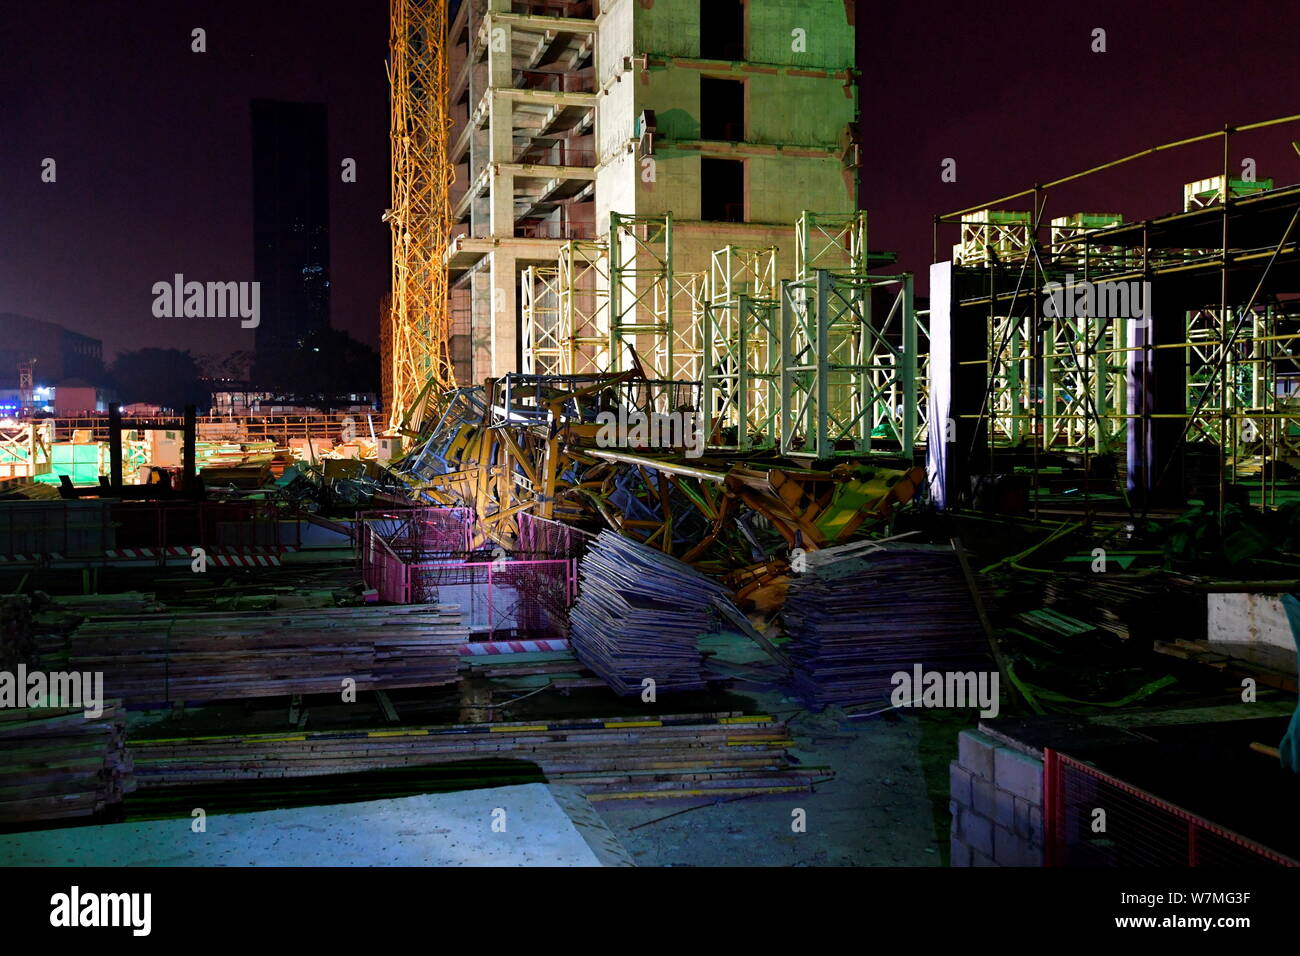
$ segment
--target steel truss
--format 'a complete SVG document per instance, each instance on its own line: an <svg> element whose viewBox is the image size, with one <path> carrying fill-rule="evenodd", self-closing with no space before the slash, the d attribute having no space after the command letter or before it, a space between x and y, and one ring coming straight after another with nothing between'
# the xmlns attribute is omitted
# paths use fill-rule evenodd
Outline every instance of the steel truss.
<svg viewBox="0 0 1300 956"><path fill-rule="evenodd" d="M918 436L918 342L921 327L914 312L912 275L870 275L865 213L821 214L805 211L795 227L797 280L783 284L778 277L776 248L725 247L714 251L708 273L673 271L672 217L639 217L612 213L608 242L566 242L557 267L534 266L523 275L524 367L528 373L565 375L638 371L648 380L701 381L712 446L743 450L780 448L784 453L828 457L886 449L911 456Z"/></svg>
<svg viewBox="0 0 1300 956"><path fill-rule="evenodd" d="M1208 456L1219 457L1219 506L1229 502L1229 483L1255 478L1259 503L1277 503L1273 462L1293 457L1300 443L1300 310L1290 301L1300 225L1300 186L1275 187L1271 179L1233 179L1233 144L1241 133L1300 121L1298 114L1220 130L1147 150L1004 197L998 203L1033 199L1033 212L979 205L936 218L934 246L938 258L940 223L960 228L960 242L951 247L964 292L951 313L953 322L969 322L982 312L987 325L987 387L981 407L963 401L961 419L979 419L986 430L991 468L995 445L1018 445L1084 455L1110 453L1126 461L1129 491L1145 495L1204 494ZM1081 213L1050 219L1050 232L1042 227L1049 191L1162 150L1218 140L1222 147L1222 173L1182 186L1182 213L1131 223L1116 213ZM1044 306L1057 289L1069 293L1086 282L1095 290L1109 285L1156 297L1144 303L1145 317L1126 308L1101 310L1102 315L1059 315ZM972 446L965 467L980 453ZM974 273L988 275L987 289ZM975 364L971 355L957 364Z"/></svg>
<svg viewBox="0 0 1300 956"><path fill-rule="evenodd" d="M808 279L819 269L856 274L866 273L869 265L867 239L867 214L864 210L841 214L827 214L804 210L796 225L796 278Z"/></svg>
<svg viewBox="0 0 1300 956"><path fill-rule="evenodd" d="M455 386L450 347L450 320L447 273L442 256L451 229L450 188L456 174L446 152L451 119L447 93L447 5L423 0L390 0L390 55L388 74L391 96L390 130L392 166L392 206L385 216L392 229L392 298L381 340L385 370L383 378L390 388L384 399L390 429L418 430L430 381L436 393Z"/></svg>
<svg viewBox="0 0 1300 956"><path fill-rule="evenodd" d="M877 439L892 439L905 457L913 454L917 424L915 392L917 334L912 275L839 274L820 268L813 277L781 283L780 450L787 455L811 455L818 458L869 453ZM873 316L872 298L875 289L890 289L894 295L883 320Z"/></svg>
<svg viewBox="0 0 1300 956"><path fill-rule="evenodd" d="M746 450L775 447L778 431L780 336L776 247L752 248L729 246L713 251L709 276L709 301L705 310L703 338L705 352L703 362L704 404L710 419L710 444Z"/></svg>
<svg viewBox="0 0 1300 956"><path fill-rule="evenodd" d="M618 372L633 368L638 360L648 378L671 379L677 376L674 328L675 289L673 275L672 216L649 217L610 212L608 292L609 371Z"/></svg>

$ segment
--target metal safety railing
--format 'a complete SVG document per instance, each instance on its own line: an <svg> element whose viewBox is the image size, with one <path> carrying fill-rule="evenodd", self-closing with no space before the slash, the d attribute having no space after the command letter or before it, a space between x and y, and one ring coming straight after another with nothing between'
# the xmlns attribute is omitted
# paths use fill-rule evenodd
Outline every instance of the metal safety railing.
<svg viewBox="0 0 1300 956"><path fill-rule="evenodd" d="M1045 865L1060 867L1211 867L1300 866L1298 861L1065 754L1049 749L1044 751L1044 813Z"/></svg>
<svg viewBox="0 0 1300 956"><path fill-rule="evenodd" d="M218 440L248 442L271 441L284 444L290 440L324 436L342 437L345 430L366 437L381 430L383 422L381 412L360 413L354 411L292 415L201 416L197 418L197 432L199 441ZM107 441L109 437L109 417L102 416L61 417L52 419L55 442L70 442L82 436L92 441ZM157 416L134 417L123 415L122 430L131 430L136 422L157 422Z"/></svg>
<svg viewBox="0 0 1300 956"><path fill-rule="evenodd" d="M376 591L380 600L397 604L445 603L459 605L464 623L476 634L490 639L507 636L535 639L560 639L567 634L567 612L577 595L577 553L586 535L557 523L525 516L520 528L520 545L508 552L500 547L470 550L477 523L472 510L461 508L422 508L409 511L367 512L361 521L358 548L364 585Z"/></svg>

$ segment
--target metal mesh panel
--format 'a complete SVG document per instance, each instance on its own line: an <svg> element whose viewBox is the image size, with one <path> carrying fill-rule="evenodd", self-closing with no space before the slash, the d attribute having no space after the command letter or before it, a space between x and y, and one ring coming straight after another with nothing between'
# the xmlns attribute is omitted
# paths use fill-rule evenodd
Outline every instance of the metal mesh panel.
<svg viewBox="0 0 1300 956"><path fill-rule="evenodd" d="M470 550L475 528L474 512L465 508L431 508L406 511L377 511L364 514L358 543L365 586L376 589L382 601L405 604L438 603L459 605L464 623L477 634L535 639L563 639L567 633L567 611L576 593L576 559L589 535L556 522L521 515L519 548L508 554L500 548Z"/></svg>
<svg viewBox="0 0 1300 956"><path fill-rule="evenodd" d="M594 540L594 536L573 526L549 519L541 518L525 512L518 515L518 550L539 558L545 557L558 558L579 558L585 551L590 541Z"/></svg>
<svg viewBox="0 0 1300 956"><path fill-rule="evenodd" d="M380 600L391 603L402 604L409 603L409 579L405 562L391 550L383 539L368 528L363 527L361 543L363 581L367 588L376 589Z"/></svg>
<svg viewBox="0 0 1300 956"><path fill-rule="evenodd" d="M1050 750L1045 752L1047 844L1049 865L1075 867L1215 867L1300 866L1296 861L1122 781L1076 759Z"/></svg>
<svg viewBox="0 0 1300 956"><path fill-rule="evenodd" d="M492 637L511 635L535 639L563 638L567 632L567 610L574 588L573 562L565 559L508 560L477 562L448 559L410 566L410 603L451 603L460 605L465 623L475 632L485 632Z"/></svg>

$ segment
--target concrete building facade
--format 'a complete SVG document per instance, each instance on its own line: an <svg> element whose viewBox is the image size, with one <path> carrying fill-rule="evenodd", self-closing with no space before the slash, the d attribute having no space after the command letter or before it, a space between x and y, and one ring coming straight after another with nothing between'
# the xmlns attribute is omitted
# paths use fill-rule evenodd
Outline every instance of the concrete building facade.
<svg viewBox="0 0 1300 956"><path fill-rule="evenodd" d="M775 247L780 278L795 276L795 223L803 210L844 214L857 209L853 3L837 0L465 0L450 28L451 157L458 171L452 199L455 228L445 257L451 278L452 348L458 380L466 384L529 367L520 278L528 266L555 270L566 242L595 243L609 239L612 217L631 216L642 222L671 216L671 250L661 230L639 225L644 242L614 255L631 271L653 269L627 257L667 260L675 277L706 276L714 250L731 245L748 248ZM641 308L633 276L628 299ZM621 361L605 350L596 365Z"/></svg>

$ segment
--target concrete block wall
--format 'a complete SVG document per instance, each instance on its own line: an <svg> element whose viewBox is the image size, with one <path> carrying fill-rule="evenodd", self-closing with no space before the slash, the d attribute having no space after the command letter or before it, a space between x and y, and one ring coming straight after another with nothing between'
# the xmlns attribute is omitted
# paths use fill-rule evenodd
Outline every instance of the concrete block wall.
<svg viewBox="0 0 1300 956"><path fill-rule="evenodd" d="M1041 759L1010 747L981 732L969 730L960 733L958 759L950 764L951 866L1040 866L1044 865L1043 808L1043 765Z"/></svg>

